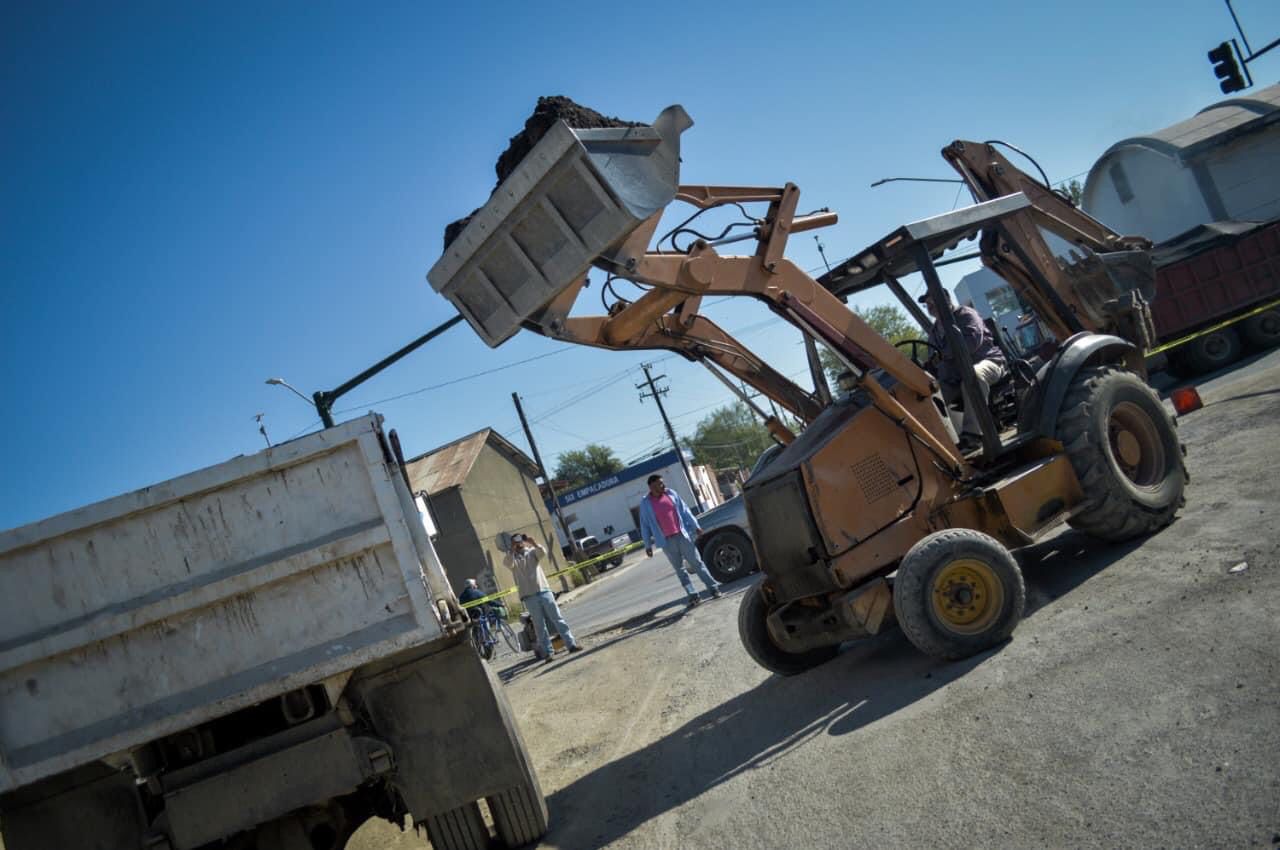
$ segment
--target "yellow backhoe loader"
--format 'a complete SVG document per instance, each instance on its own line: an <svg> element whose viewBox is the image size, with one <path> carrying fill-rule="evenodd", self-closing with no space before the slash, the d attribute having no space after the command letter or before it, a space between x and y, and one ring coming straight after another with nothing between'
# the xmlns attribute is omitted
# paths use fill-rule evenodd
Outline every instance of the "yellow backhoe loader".
<svg viewBox="0 0 1280 850"><path fill-rule="evenodd" d="M875 634L896 622L915 646L933 656L956 660L1003 642L1022 617L1026 587L1011 550L1029 544L1064 522L1092 536L1119 542L1170 524L1183 500L1186 472L1174 422L1146 382L1141 352L1149 340L1152 267L1145 240L1118 236L1015 167L990 143L954 142L942 152L975 196L973 206L903 226L815 280L783 255L789 236L836 222L834 212L798 215L798 187L727 187L679 185L680 135L693 123L681 107L672 105L649 126L578 131L560 122L543 137L436 262L427 277L491 347L523 328L568 342L616 350L667 349L704 364L732 390L737 377L766 395L804 424L797 434L771 415L765 422L783 448L743 489L763 579L745 594L738 617L742 642L755 661L780 674L795 674L834 657L841 643ZM921 320L925 319L899 279L919 272L932 296L946 299L934 263L945 251L974 238L984 263L1009 282L1058 340L1056 354L1037 371L1015 367L1017 420L1000 422L979 402L980 446L963 453L937 383L919 346L891 346L841 301L872 286L886 286ZM706 296L753 298L837 355L856 379L853 391L832 398L812 355L813 390L794 383L698 312ZM676 231L689 234L689 222L711 208L764 206L739 232L653 244L664 210L674 201L694 209ZM600 316L570 315L593 268L646 289L636 300L615 299ZM961 375L964 399L981 399L970 356L950 313L938 318ZM737 242L755 250L744 255L721 254L719 249Z"/></svg>

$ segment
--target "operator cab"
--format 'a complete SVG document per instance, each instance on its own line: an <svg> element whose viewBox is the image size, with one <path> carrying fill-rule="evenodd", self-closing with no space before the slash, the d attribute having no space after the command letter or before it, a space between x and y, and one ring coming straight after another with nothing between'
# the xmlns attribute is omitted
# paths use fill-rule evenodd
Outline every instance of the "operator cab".
<svg viewBox="0 0 1280 850"><path fill-rule="evenodd" d="M918 271L924 279L926 291L932 294L945 292L935 266L976 257L977 253L942 259L943 255L966 241L975 241L983 231L994 227L1003 219L1031 206L1025 195L1018 193L899 227L882 239L844 261L817 280L820 284L847 303L851 296L885 285L926 334L934 322L902 285L901 278ZM991 462L1022 444L1017 429L1020 402L1037 380L1034 368L1021 359L998 331L994 335L1005 356L1006 375L992 385L987 408L976 415L982 434L982 449L969 453L971 462ZM918 366L936 375L930 361L940 353L926 340L902 340L895 345ZM972 364L966 350L959 358L963 383L974 381ZM948 334L958 333L951 316L944 311L939 318ZM944 421L953 435L956 428L944 409ZM976 385L962 394L960 398L977 397Z"/></svg>

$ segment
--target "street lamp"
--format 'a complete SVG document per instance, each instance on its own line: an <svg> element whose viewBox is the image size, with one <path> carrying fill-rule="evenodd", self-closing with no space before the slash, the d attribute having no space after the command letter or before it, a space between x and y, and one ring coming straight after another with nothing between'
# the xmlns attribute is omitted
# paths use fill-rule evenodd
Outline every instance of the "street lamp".
<svg viewBox="0 0 1280 850"><path fill-rule="evenodd" d="M889 178L882 178L870 184L872 188L891 182L919 182L942 183L963 183L963 179L953 178L932 178L910 177L893 177Z"/></svg>
<svg viewBox="0 0 1280 850"><path fill-rule="evenodd" d="M266 378L265 384L283 386L298 396L310 406L313 404L313 400L281 378L277 377Z"/></svg>

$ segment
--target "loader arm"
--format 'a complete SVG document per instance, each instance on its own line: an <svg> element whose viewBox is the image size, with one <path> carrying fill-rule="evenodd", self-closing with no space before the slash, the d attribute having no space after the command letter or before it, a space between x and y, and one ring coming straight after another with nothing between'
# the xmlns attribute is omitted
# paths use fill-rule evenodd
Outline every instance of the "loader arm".
<svg viewBox="0 0 1280 850"><path fill-rule="evenodd" d="M783 254L788 235L836 222L831 212L795 217L799 189L790 183L783 188L679 186L677 197L705 207L745 200L770 202L768 213L754 234L758 250L751 256L721 256L709 242L698 240L684 253L638 252L639 238L653 234L657 221L646 221L609 257L599 258L595 264L616 275L652 287L644 296L615 310L607 317L570 317L568 313L586 280L578 280L525 327L570 342L617 350L662 348L677 351L690 359L713 362L809 423L822 410L817 399L768 366L739 342L695 311L704 295L746 296L765 303L771 310L805 334L821 340L857 373L859 384L881 410L923 442L957 474L964 466L954 447L939 438L939 428L913 415L870 374L874 368L884 370L916 398L928 398L938 388L934 379ZM776 422L768 426L778 436Z"/></svg>
<svg viewBox="0 0 1280 850"><path fill-rule="evenodd" d="M957 140L942 150L942 156L959 174L979 202L1020 192L1031 202L1029 209L1002 220L997 228L984 232L979 248L984 265L1011 284L1020 297L1030 306L1061 341L1080 331L1119 333L1146 348L1152 334L1147 302L1154 294L1154 272L1150 264L1148 239L1120 235L1079 209L1063 196L1013 165L993 144ZM1051 250L1040 228L1068 241L1082 255L1065 264Z"/></svg>
<svg viewBox="0 0 1280 850"><path fill-rule="evenodd" d="M551 335L564 341L613 350L671 350L692 361L713 364L730 373L773 400L807 425L821 412L822 406L813 395L771 367L737 340L705 317L697 315L687 327L678 315L668 314L657 318L638 333L621 341L611 341L607 332L609 317L572 317L563 322L562 330ZM765 424L781 442L788 442L795 436L774 417L768 417Z"/></svg>

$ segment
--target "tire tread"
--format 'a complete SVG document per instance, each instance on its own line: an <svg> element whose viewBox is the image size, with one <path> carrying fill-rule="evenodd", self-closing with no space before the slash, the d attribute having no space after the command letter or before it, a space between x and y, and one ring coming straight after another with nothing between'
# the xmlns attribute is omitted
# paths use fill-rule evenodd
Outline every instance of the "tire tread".
<svg viewBox="0 0 1280 850"><path fill-rule="evenodd" d="M986 650L1005 640L1020 621L1025 605L1025 582L1016 561L1008 550L992 537L972 529L950 529L931 534L917 542L902 559L893 588L894 611L900 627L911 643L927 655L946 660L959 660ZM1006 567L1011 567L1011 585L1004 588L1010 599L1011 611L1001 622L998 618L995 629L979 635L952 637L940 632L927 613L929 589L926 585L931 577L933 563L944 556L974 546L986 548L989 553L1006 560Z"/></svg>
<svg viewBox="0 0 1280 850"><path fill-rule="evenodd" d="M1064 400L1056 430L1065 447L1065 452L1076 474L1085 498L1080 510L1068 521L1070 526L1094 537L1112 542L1119 542L1153 532L1169 524L1185 501L1185 489L1168 505L1153 508L1136 501L1122 485L1113 471L1106 450L1094 432L1093 414L1097 397L1108 382L1124 381L1145 394L1153 406L1164 414L1171 428L1176 428L1176 421L1169 417L1153 390L1130 373L1106 366L1084 368L1076 377ZM1179 443L1175 456L1185 485L1188 478Z"/></svg>
<svg viewBox="0 0 1280 850"><path fill-rule="evenodd" d="M484 850L488 847L490 837L477 802L472 802L443 813L428 817L425 822L428 838L435 850Z"/></svg>
<svg viewBox="0 0 1280 850"><path fill-rule="evenodd" d="M539 804L534 790L526 786L517 786L486 798L492 815L499 840L508 848L516 848L536 841L546 834L548 823L545 808Z"/></svg>

